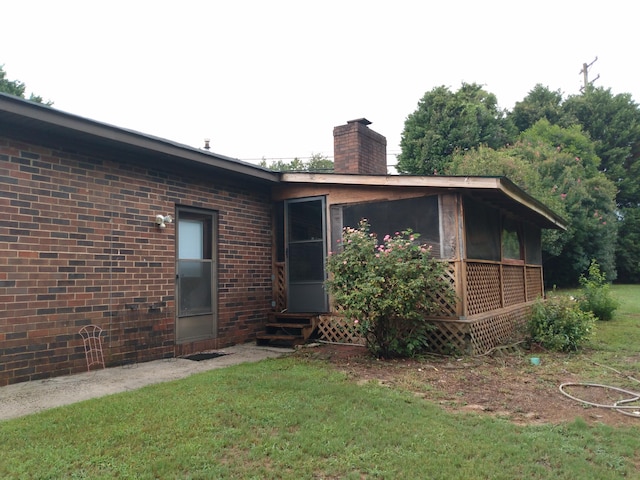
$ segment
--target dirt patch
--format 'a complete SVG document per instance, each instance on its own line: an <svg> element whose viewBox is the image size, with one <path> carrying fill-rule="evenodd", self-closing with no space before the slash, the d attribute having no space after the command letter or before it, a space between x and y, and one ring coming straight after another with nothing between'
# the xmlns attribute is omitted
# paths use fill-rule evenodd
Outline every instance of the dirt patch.
<svg viewBox="0 0 640 480"><path fill-rule="evenodd" d="M562 368L563 359L561 355L544 354L538 367L531 364L530 357L538 355L525 352L459 358L430 356L420 359L379 360L370 356L365 348L357 346L322 344L316 347L300 349L295 355L312 360L325 361L357 383L376 382L385 386L411 391L417 396L435 403L450 412L472 412L504 418L519 424L540 424L569 422L581 416L587 423L603 423L613 426L640 425L640 419L627 416L610 409L586 406L567 397L560 392L559 387L562 383L572 382L579 383L585 380ZM595 389L585 390L573 389L574 396L597 403L608 404L625 397L612 398L612 393ZM640 390L638 385L634 391Z"/></svg>

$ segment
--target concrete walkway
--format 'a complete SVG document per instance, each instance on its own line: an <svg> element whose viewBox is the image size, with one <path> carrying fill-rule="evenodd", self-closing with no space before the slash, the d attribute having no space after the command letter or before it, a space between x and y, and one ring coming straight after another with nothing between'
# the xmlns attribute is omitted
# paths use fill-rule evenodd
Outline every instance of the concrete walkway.
<svg viewBox="0 0 640 480"><path fill-rule="evenodd" d="M242 363L259 361L268 358L275 358L294 351L290 349L267 347L259 347L254 344L243 344L219 350L224 356L198 362L179 358L152 361L123 367L115 367L48 379L21 383L0 387L0 421L34 413L47 409L120 392L138 389L147 385L184 378L192 374Z"/></svg>

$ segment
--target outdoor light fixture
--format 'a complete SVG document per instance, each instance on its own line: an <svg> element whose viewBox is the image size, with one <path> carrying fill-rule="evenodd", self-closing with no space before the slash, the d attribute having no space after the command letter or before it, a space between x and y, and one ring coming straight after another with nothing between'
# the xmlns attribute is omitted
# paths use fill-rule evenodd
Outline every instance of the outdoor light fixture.
<svg viewBox="0 0 640 480"><path fill-rule="evenodd" d="M164 215L157 214L155 218L155 222L159 228L166 228L166 224L168 223L172 223L173 219L170 215L162 216Z"/></svg>

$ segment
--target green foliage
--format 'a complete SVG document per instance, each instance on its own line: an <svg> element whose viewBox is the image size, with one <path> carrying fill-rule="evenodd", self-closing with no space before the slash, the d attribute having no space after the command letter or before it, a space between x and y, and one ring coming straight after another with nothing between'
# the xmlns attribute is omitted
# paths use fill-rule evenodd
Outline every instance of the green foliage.
<svg viewBox="0 0 640 480"><path fill-rule="evenodd" d="M592 312L599 320L608 321L613 318L613 314L620 304L612 296L610 290L610 286L606 279L606 275L600 271L598 263L594 260L592 260L588 270L588 276L581 275L579 281L582 288L580 303L580 307L583 311Z"/></svg>
<svg viewBox="0 0 640 480"><path fill-rule="evenodd" d="M311 158L307 161L303 161L296 157L290 163L282 160L272 161L269 165L265 159L262 159L259 165L280 172L332 172L334 168L333 161L326 157L320 154L312 154Z"/></svg>
<svg viewBox="0 0 640 480"><path fill-rule="evenodd" d="M638 174L640 174L639 154L640 136L640 110L629 94L622 94L614 95L610 89L600 88L589 88L584 95L577 95L569 97L564 104L564 110L576 119L594 142L596 152L602 162L600 168L610 180L614 182L619 191L617 198L617 203L622 206L637 206L640 202L640 184Z"/></svg>
<svg viewBox="0 0 640 480"><path fill-rule="evenodd" d="M592 313L583 311L575 300L568 296L552 294L545 300L539 300L534 304L531 317L528 323L528 331L531 341L549 350L566 352L577 350L590 339L594 332L595 318Z"/></svg>
<svg viewBox="0 0 640 480"><path fill-rule="evenodd" d="M617 190L615 199L620 212L620 224L617 244L611 239L611 247L616 249L616 265L621 281L640 282L640 248L637 240L640 236L640 219L636 213L640 202L640 108L627 93L614 95L611 90L599 87L587 89L584 95L570 96L563 105L565 112L576 119L594 142L595 150L601 161L599 168L615 186ZM615 280L603 259L599 258L602 268L607 272L609 280Z"/></svg>
<svg viewBox="0 0 640 480"><path fill-rule="evenodd" d="M511 178L521 167L509 165L494 171L470 168L476 155L471 150L483 148L500 149L513 137L512 130L523 132L514 151L541 169L538 175L547 187L555 190L540 193L532 183L513 179L516 183L571 222L569 232L561 235L556 232L544 231L546 279L559 285L574 285L579 273L587 269L591 258L596 258L610 280L615 280L619 270L621 281L640 282L640 217L635 213L640 205L640 108L627 93L614 95L610 89L589 87L584 94L570 96L564 101L560 90L554 91L539 84L503 118L502 112L497 112L495 97L485 92L487 102L482 99L480 86L463 84L463 88L454 94L445 87L438 87L424 95L416 111L407 118L401 142L402 152L398 159L398 169L401 173L424 174L442 173L469 175L493 175L502 170ZM466 113L483 111L477 100L494 113L495 122L476 122ZM481 125L494 125L493 135L477 135L483 129ZM559 209L553 197L560 194L567 207ZM557 149L563 158L545 151L541 144ZM599 169L606 182L592 172ZM502 138L503 142L491 142L492 138ZM538 162L529 153L534 153L540 157ZM576 158L579 165L570 165Z"/></svg>
<svg viewBox="0 0 640 480"><path fill-rule="evenodd" d="M595 153L593 145L578 127L563 128L542 119L524 133L514 145L498 150L482 147L454 154L446 173L457 175L487 175L506 176L568 221L568 230L564 232L549 230L543 231L542 246L545 263L545 278L548 283L562 286L575 285L579 275L587 269L592 258L597 258L609 278L615 278L615 241L618 225L615 201L615 186L598 169L599 159Z"/></svg>
<svg viewBox="0 0 640 480"><path fill-rule="evenodd" d="M504 113L499 109L495 95L484 91L480 85L463 83L460 89L454 93L444 86L437 87L426 93L420 101L417 110L407 117L401 139L402 152L399 156L397 170L402 173L425 175L441 174L456 150L464 150L484 145L494 148L502 147L510 141L513 128L504 117Z"/></svg>
<svg viewBox="0 0 640 480"><path fill-rule="evenodd" d="M549 124L546 120L542 120L521 135L525 141L537 142L541 152L542 161L534 161L539 171L548 194L540 200L551 205L559 199L565 205L562 213L569 222L568 230L562 234L563 242L562 251L556 256L545 256L545 270L547 280L553 284L565 286L574 285L579 275L587 269L592 258L596 258L609 278L616 279L615 258L615 248L618 225L615 198L616 193L615 186L603 173L598 170L599 159L595 153L593 145L578 127L564 128Z"/></svg>
<svg viewBox="0 0 640 480"><path fill-rule="evenodd" d="M620 220L619 219L618 241L616 247L616 253L617 281L627 283L640 283L640 208L636 207L626 207L619 210Z"/></svg>
<svg viewBox="0 0 640 480"><path fill-rule="evenodd" d="M428 345L429 326L423 318L439 311L439 305L431 299L430 292L439 292L444 297L452 301L454 294L448 282L442 279L447 265L431 257L429 248L417 243L419 235L408 230L391 236L387 235L380 245L375 234L369 232L369 225L364 219L357 229L345 228L342 240L342 250L329 256L327 266L332 278L326 282L337 310L353 322L366 339L369 349L379 357L411 356L423 351Z"/></svg>
<svg viewBox="0 0 640 480"><path fill-rule="evenodd" d="M0 92L7 93L21 98L25 98L25 94L26 88L25 84L19 81L15 80L8 80L6 77L6 73L4 70L4 65L0 65ZM41 103L45 103L46 105L51 106L53 103L49 101L47 102L43 102L42 97L35 95L31 92L29 100L34 102Z"/></svg>
<svg viewBox="0 0 640 480"><path fill-rule="evenodd" d="M571 123L562 107L562 92L559 90L553 91L541 84L537 84L522 101L516 103L513 109L508 115L511 120L519 132L523 132L534 125L539 119L546 119L552 124L568 127Z"/></svg>

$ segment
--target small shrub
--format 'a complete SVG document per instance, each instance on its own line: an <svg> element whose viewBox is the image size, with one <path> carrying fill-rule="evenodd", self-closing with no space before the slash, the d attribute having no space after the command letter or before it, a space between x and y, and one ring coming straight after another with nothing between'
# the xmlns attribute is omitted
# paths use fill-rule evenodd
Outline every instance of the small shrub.
<svg viewBox="0 0 640 480"><path fill-rule="evenodd" d="M326 265L332 277L326 283L337 310L353 323L366 340L369 350L378 357L413 356L425 350L428 344L431 325L425 321L425 316L439 312L440 304L432 299L431 293L436 292L449 302L455 300L455 294L444 275L447 264L431 257L430 248L416 243L420 235L409 230L386 236L380 245L375 234L369 232L369 224L363 219L357 229L346 227L343 234L341 251L330 255Z"/></svg>
<svg viewBox="0 0 640 480"><path fill-rule="evenodd" d="M581 275L579 281L582 288L579 303L582 310L591 312L600 320L607 321L613 319L613 314L619 305L619 302L611 296L610 289L610 284L606 281L606 277L605 273L601 272L598 263L594 260L592 260L588 270L588 276Z"/></svg>
<svg viewBox="0 0 640 480"><path fill-rule="evenodd" d="M531 317L528 323L528 331L532 343L536 343L545 348L550 350L567 352L577 350L590 339L593 334L596 320L593 314L582 310L576 301L566 295L549 295L548 300L539 300L534 304Z"/></svg>

